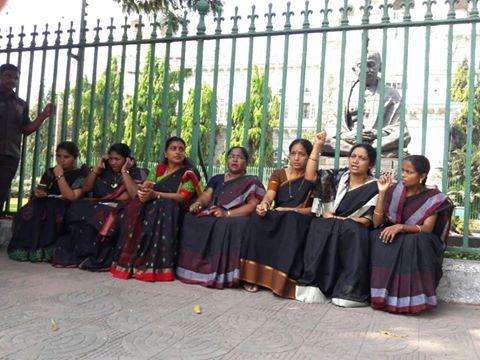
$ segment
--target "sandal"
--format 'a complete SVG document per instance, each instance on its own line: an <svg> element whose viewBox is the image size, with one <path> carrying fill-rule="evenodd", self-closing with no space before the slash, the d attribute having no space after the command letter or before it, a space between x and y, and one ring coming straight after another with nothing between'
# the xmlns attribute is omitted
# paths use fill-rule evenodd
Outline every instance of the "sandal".
<svg viewBox="0 0 480 360"><path fill-rule="evenodd" d="M243 286L243 288L247 291L251 293L255 293L259 291L259 287L255 284L245 283Z"/></svg>

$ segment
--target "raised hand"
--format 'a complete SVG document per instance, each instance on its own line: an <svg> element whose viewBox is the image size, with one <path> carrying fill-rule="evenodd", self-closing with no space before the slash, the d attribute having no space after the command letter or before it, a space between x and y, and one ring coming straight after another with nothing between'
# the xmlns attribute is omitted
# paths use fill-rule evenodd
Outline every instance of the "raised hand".
<svg viewBox="0 0 480 360"><path fill-rule="evenodd" d="M127 157L125 162L122 167L122 172L128 171L134 166L134 162L131 157Z"/></svg>
<svg viewBox="0 0 480 360"><path fill-rule="evenodd" d="M52 103L48 103L43 110L40 115L41 118L45 119L49 117L54 111L55 107Z"/></svg>
<svg viewBox="0 0 480 360"><path fill-rule="evenodd" d="M98 160L94 170L97 172L100 172L104 170L105 168L105 162L109 160L109 156L110 155L106 154L101 157L100 156L99 160Z"/></svg>
<svg viewBox="0 0 480 360"><path fill-rule="evenodd" d="M54 168L53 171L55 176L59 177L60 176L64 175L64 171L62 167L61 166L57 164Z"/></svg>
<svg viewBox="0 0 480 360"><path fill-rule="evenodd" d="M325 130L324 130L319 133L316 134L316 145L320 147L324 147L323 146L326 140L327 136L327 134Z"/></svg>
<svg viewBox="0 0 480 360"><path fill-rule="evenodd" d="M392 187L394 184L392 177L388 174L385 174L380 177L377 182L379 193L386 193L390 187Z"/></svg>

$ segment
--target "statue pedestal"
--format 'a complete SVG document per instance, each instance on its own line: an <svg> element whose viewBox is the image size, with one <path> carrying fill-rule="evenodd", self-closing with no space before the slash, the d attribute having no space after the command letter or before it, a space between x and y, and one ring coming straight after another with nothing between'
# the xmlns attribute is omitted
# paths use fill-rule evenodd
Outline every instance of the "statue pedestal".
<svg viewBox="0 0 480 360"><path fill-rule="evenodd" d="M397 171L398 162L398 158L381 158L381 172L390 172L395 175ZM320 156L319 161L319 169L329 169L334 168L334 157ZM341 168L348 167L348 157L339 157L339 167Z"/></svg>

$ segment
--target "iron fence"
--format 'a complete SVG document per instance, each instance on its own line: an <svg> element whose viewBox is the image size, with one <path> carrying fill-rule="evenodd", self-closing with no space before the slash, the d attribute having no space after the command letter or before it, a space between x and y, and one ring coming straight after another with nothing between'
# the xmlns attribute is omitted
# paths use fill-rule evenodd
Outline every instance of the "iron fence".
<svg viewBox="0 0 480 360"><path fill-rule="evenodd" d="M73 22L64 34L60 23L54 32L46 25L40 44L38 27L34 26L28 46L24 28L16 35L11 27L0 41L0 63L13 62L22 70L22 81L18 91L38 113L47 100L59 105L45 126L29 141L24 137L18 183L18 207L25 196L26 178L33 189L43 169L53 165L55 142L67 139L82 143L86 163L91 164L107 147L110 142L123 141L129 144L146 164L161 156L164 141L171 132L188 137L190 157L195 161L205 156L208 177L219 170L223 150L238 142L258 152L254 168L262 179L268 176L273 166L281 166L284 160L286 135L289 129L299 136L320 131L334 117L333 131L336 135L335 168L340 164L340 134L344 117L347 55L351 46L360 48L357 141L362 141L362 126L364 119L368 43L376 36L382 58L378 118L383 120L388 64L395 60L390 53L391 43L402 50L401 70L395 80L401 90L400 124L400 148L404 149L407 119L411 119L408 104L418 103L422 109L417 133L420 153L441 152L440 185L444 192L449 191L449 163L451 159L451 138L452 118L461 117L459 111L452 111L452 105L465 106L465 137L464 174L461 186L464 212L462 251L471 251L468 231L472 221L472 177L479 171L473 167L472 157L479 144L474 144L474 129L478 122L476 110L477 25L479 21L478 0L470 0L464 16L457 16L462 9L458 0L446 0L446 13L434 17L436 1L427 0L421 5L411 0L398 1L384 0L342 1L340 9L332 8L341 1L323 0L317 9L305 0L299 13L295 14L289 1L282 10L282 25L271 4L266 8L262 30L258 29L259 15L254 5L243 23L237 7L229 17L220 11L209 18L207 2L200 0L196 14L185 14L177 33L168 21L162 28L155 16L148 25L141 16L132 24L127 18L121 26L115 25L113 18L103 30L99 19L88 37L88 23L82 18L77 39ZM442 133L429 140L432 51L436 63L441 52L445 70L442 74L444 99L439 117L443 118ZM454 46L462 34L467 36L462 41L469 46L464 105L452 99ZM306 125L307 86L314 74L316 99L307 104L317 106L312 122ZM378 121L377 173L381 172L382 121ZM432 37L437 32L447 32L441 48L432 47ZM412 63L423 68L423 77L409 78ZM416 87L424 89L421 98L408 98L409 90ZM422 54L409 51L419 42L419 33L423 39ZM294 116L287 112L296 102L296 125L287 122ZM298 67L292 59L292 48L299 49ZM210 102L204 106L206 81L209 85ZM400 150L396 164L399 174L404 153ZM283 55L272 67L272 51ZM189 17L196 21L196 33L189 30ZM270 85L278 79L282 79L277 94ZM298 96L289 100L293 80ZM245 94L241 107L237 107L239 92ZM223 24L227 20L232 27L225 33ZM221 109L219 103L220 96L226 101ZM246 31L240 30L242 23L249 27ZM246 65L239 63L239 58L246 59ZM257 61L258 54L263 54L263 60ZM144 28L150 25L149 36ZM187 127L185 118L192 119ZM100 66L105 69L99 77ZM255 73L259 66L261 76ZM312 53L317 54L312 63ZM415 17L414 12L424 15Z"/></svg>

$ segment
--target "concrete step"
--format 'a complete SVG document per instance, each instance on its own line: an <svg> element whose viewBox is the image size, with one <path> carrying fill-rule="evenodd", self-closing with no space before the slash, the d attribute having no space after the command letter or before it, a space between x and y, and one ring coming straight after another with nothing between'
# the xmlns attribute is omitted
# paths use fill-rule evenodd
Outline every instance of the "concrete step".
<svg viewBox="0 0 480 360"><path fill-rule="evenodd" d="M480 305L480 261L448 259L444 259L443 268L444 273L437 291L439 299L447 302L469 304L475 304ZM11 237L11 220L0 220L0 247L4 251Z"/></svg>
<svg viewBox="0 0 480 360"><path fill-rule="evenodd" d="M11 227L12 221L10 220L0 220L0 248L2 247L6 247L11 237Z"/></svg>

